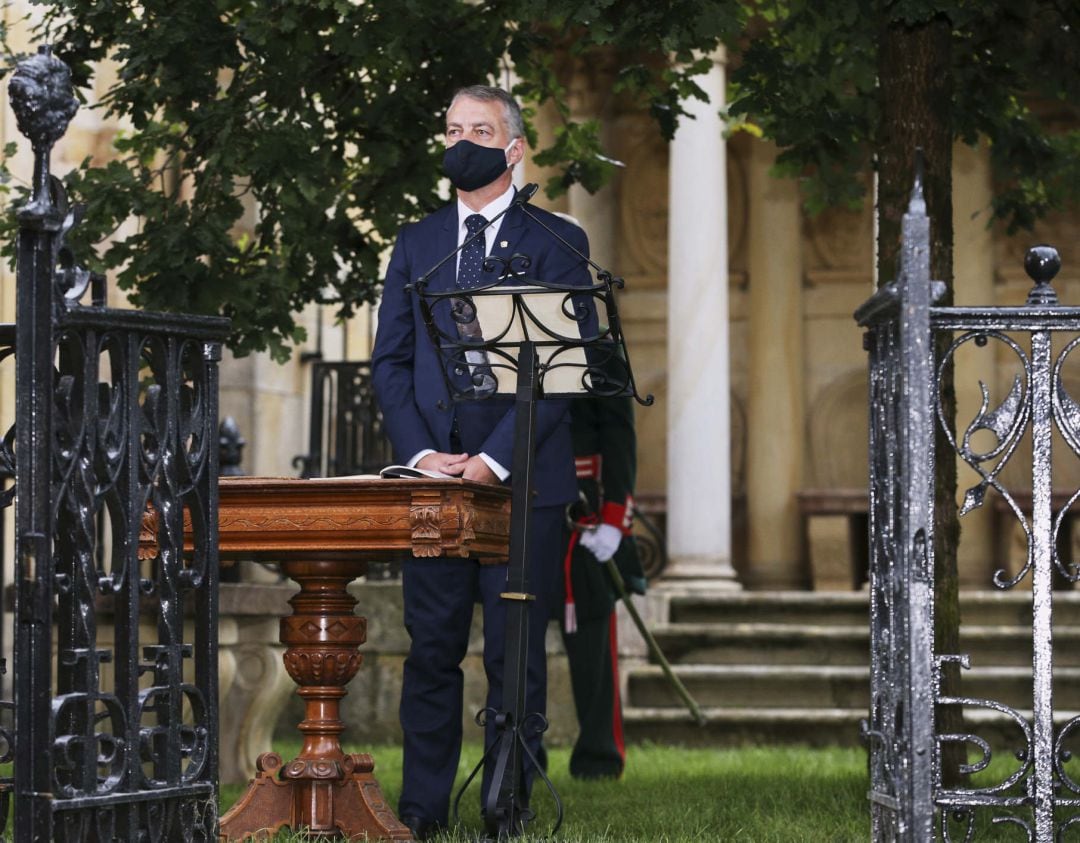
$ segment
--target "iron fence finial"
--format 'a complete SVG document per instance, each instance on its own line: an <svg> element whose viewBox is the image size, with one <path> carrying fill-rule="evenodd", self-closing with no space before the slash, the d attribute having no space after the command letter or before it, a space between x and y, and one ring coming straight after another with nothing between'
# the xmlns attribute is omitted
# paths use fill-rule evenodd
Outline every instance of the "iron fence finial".
<svg viewBox="0 0 1080 843"><path fill-rule="evenodd" d="M1024 264L1025 270L1035 284L1027 296L1027 305L1058 305L1058 299L1055 291L1051 285L1051 281L1057 274L1061 266L1061 260L1058 252L1054 247L1044 244L1040 244L1030 248L1026 254Z"/></svg>
<svg viewBox="0 0 1080 843"><path fill-rule="evenodd" d="M236 420L231 416L226 416L219 425L219 476L242 476L244 472L241 467L243 452L246 441L242 436Z"/></svg>
<svg viewBox="0 0 1080 843"><path fill-rule="evenodd" d="M31 141L35 154L34 193L31 206L42 209L48 206L48 158L52 147L63 134L78 108L78 102L73 93L70 68L62 61L53 55L50 46L40 46L37 53L19 62L8 86L12 108L15 113L19 131Z"/></svg>

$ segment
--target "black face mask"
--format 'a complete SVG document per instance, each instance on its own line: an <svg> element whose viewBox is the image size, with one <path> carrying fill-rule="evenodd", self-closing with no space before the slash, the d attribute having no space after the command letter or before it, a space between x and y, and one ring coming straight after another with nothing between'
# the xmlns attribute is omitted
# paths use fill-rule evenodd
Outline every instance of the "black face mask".
<svg viewBox="0 0 1080 843"><path fill-rule="evenodd" d="M466 140L461 140L444 152L443 171L455 187L466 192L474 191L491 183L504 173L508 167L505 150L498 148L485 147Z"/></svg>

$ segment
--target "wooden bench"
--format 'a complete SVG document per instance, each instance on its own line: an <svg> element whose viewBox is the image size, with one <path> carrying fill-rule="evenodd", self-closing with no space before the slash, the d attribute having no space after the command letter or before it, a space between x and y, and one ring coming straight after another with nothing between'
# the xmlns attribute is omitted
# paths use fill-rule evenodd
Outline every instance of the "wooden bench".
<svg viewBox="0 0 1080 843"><path fill-rule="evenodd" d="M867 581L869 568L869 524L868 493L866 488L807 488L796 493L801 522L803 547L803 564L809 572L815 590L857 590ZM813 558L811 519L824 516L843 517L847 523L847 553L844 560Z"/></svg>

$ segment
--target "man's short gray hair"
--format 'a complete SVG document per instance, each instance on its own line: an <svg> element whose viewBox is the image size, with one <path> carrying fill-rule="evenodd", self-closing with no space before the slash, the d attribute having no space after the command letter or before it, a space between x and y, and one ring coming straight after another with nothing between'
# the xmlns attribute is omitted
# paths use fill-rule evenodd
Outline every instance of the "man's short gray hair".
<svg viewBox="0 0 1080 843"><path fill-rule="evenodd" d="M514 98L506 91L497 87L482 85L472 85L460 89L456 91L451 101L451 106L461 97L484 102L499 102L503 105L505 126L511 138L525 137L524 123L520 107Z"/></svg>

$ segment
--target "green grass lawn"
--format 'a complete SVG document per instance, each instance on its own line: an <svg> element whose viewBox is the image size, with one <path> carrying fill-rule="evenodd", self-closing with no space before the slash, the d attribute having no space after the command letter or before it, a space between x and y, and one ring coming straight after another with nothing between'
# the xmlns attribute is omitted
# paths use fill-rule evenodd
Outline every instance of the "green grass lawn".
<svg viewBox="0 0 1080 843"><path fill-rule="evenodd" d="M619 781L578 781L568 775L569 749L550 751L549 772L565 808L565 821L555 841L570 843L723 843L861 843L870 839L866 751L858 748L815 749L792 747L766 747L731 749L686 748L654 745L629 746L627 772ZM391 806L396 807L401 781L401 749L396 746L364 748L376 758L376 775ZM462 825L437 837L438 843L471 843L482 835L478 788L475 782L462 800ZM1027 835L1015 825L992 825L990 813L980 812L972 840L981 843L1023 843ZM524 841L548 841L555 813L553 804L539 782L531 800L539 816ZM974 784L986 786L1003 781L1019 762L1001 754L987 770L974 776ZM466 745L459 769L458 786L480 758L479 745ZM222 787L221 802L223 811L239 797L244 787ZM295 756L300 745L280 743L274 747L286 760ZM952 822L952 840L965 840L962 823ZM303 835L280 834L277 841L302 841ZM1063 839L1080 841L1075 827Z"/></svg>
<svg viewBox="0 0 1080 843"><path fill-rule="evenodd" d="M756 843L839 843L869 840L865 751L858 749L754 748L723 750L637 745L629 747L627 773L619 781L577 781L567 774L569 749L550 751L550 775L565 807L565 820L557 839L571 843L680 843L691 841L752 841ZM390 804L396 806L400 785L400 747L387 746L370 750L376 759L376 775ZM475 840L482 830L476 784L462 799L462 826L437 838L448 843ZM533 805L539 815L528 840L546 839L555 815L554 805L539 786L534 788ZM479 745L469 745L465 750L459 772L459 784L479 759ZM242 787L222 787L223 810L239 796ZM286 759L295 755L296 746L276 746Z"/></svg>
<svg viewBox="0 0 1080 843"><path fill-rule="evenodd" d="M565 821L555 841L570 843L722 843L741 840L750 843L844 843L870 840L865 751L861 749L767 747L718 750L635 744L629 748L627 774L619 781L577 781L567 774L569 749L553 749L549 756L550 775L565 807ZM376 758L376 775L391 806L397 806L401 774L400 746L364 748ZM473 843L483 832L475 783L462 800L462 825L438 837L439 843ZM982 843L1022 843L1028 836L1016 825L991 825L991 817L981 811L972 840ZM553 804L540 784L534 788L533 803L539 817L524 841L547 841L555 815ZM1002 754L972 782L985 787L1004 781L1020 762ZM459 786L479 759L479 745L466 745L459 769ZM219 800L223 812L239 798L246 786L222 786ZM281 742L273 748L288 760L297 754L300 744ZM306 840L305 836L286 832L277 836L278 843ZM965 840L962 823L952 823L952 840ZM1073 826L1063 839L1080 841ZM1080 772L1069 769L1069 774L1080 779ZM346 746L346 752L361 748Z"/></svg>

